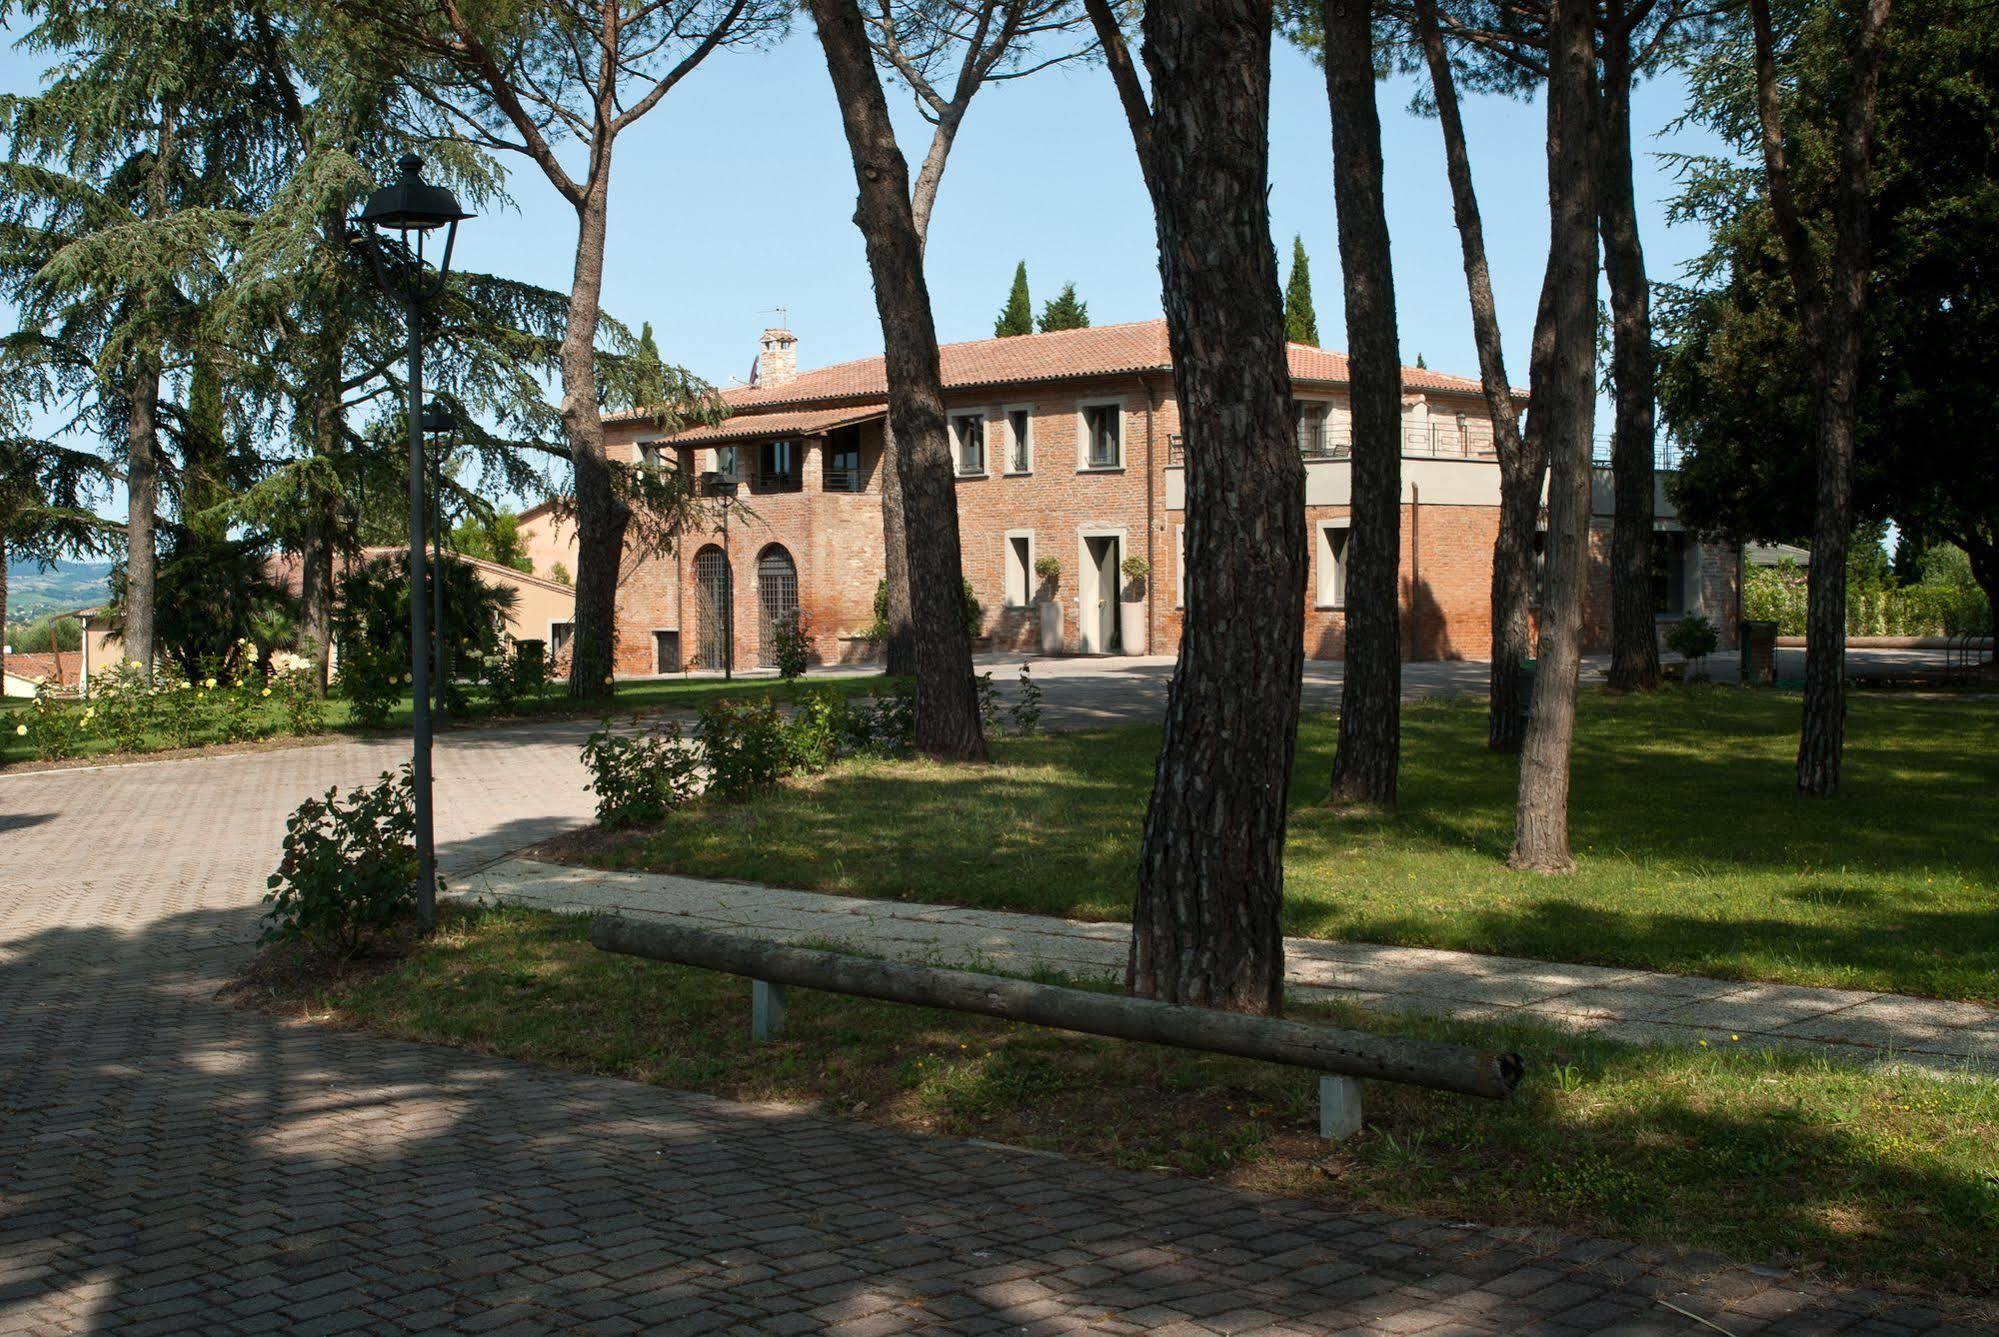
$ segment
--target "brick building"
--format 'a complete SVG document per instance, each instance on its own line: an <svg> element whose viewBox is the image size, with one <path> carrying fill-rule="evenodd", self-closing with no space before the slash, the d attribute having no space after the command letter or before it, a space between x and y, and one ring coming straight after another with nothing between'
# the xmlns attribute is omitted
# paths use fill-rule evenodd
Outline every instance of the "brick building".
<svg viewBox="0 0 1999 1337"><path fill-rule="evenodd" d="M1181 628L1184 464L1165 323L1154 321L943 346L940 361L955 462L963 570L984 610L982 633L992 648L1090 653L1173 653ZM880 496L886 385L880 357L800 372L792 333L766 330L753 385L725 392L732 413L723 423L667 434L635 414L607 420L612 457L722 475L748 512L664 555L629 554L621 574L616 665L621 676L723 666L732 640L736 667L769 662L773 628L796 612L820 661L871 660L879 649L865 639L883 563ZM1498 477L1485 404L1476 381L1409 367L1403 373L1402 607L1404 644L1411 658L1483 658L1488 651L1491 553L1497 525ZM1335 659L1342 653L1350 440L1345 357L1295 344L1289 348L1311 539L1304 628L1308 656ZM1685 611L1701 611L1732 639L1739 584L1735 552L1699 545L1683 534L1661 494L1655 582L1663 624ZM1608 634L1608 474L1599 471L1588 637L1599 647ZM522 529L538 574L575 566L573 534L545 507L525 515ZM552 622L549 639L560 649L569 628Z"/></svg>

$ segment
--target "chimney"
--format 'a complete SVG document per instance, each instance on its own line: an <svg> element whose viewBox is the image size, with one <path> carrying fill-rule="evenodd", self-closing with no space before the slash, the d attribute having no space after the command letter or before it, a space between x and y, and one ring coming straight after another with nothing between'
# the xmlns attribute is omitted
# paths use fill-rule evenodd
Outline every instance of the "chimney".
<svg viewBox="0 0 1999 1337"><path fill-rule="evenodd" d="M786 328L766 328L761 336L758 363L758 386L764 389L776 389L795 379L797 374L797 338Z"/></svg>

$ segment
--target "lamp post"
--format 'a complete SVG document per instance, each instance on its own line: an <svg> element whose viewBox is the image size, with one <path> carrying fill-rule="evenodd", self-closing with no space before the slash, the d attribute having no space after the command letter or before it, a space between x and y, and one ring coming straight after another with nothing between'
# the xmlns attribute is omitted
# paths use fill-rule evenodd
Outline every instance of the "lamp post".
<svg viewBox="0 0 1999 1337"><path fill-rule="evenodd" d="M424 534L426 520L422 382L422 323L424 306L444 290L459 222L469 217L449 190L422 181L422 162L415 154L406 154L399 160L397 181L373 193L356 221L357 238L385 295L404 300L407 326L407 405L410 518L409 556L412 712L412 773L418 867L416 894L419 924L426 933L434 927L436 878L432 783L428 645L426 636ZM429 233L444 228L444 245L434 269L427 264L423 251Z"/></svg>
<svg viewBox="0 0 1999 1337"><path fill-rule="evenodd" d="M442 523L443 471L451 444L450 434L456 430L457 421L449 406L433 398L424 408L421 421L423 433L435 441L435 448L429 452L431 500L430 580L432 597L432 634L436 663L435 716L440 720L447 718L447 684L451 669L444 619L444 569L443 564L445 533Z"/></svg>

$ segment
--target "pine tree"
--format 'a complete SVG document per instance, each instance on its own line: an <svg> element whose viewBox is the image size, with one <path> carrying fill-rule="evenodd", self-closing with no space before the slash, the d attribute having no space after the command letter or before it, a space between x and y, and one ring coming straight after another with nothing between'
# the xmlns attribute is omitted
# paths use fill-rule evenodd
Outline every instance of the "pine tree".
<svg viewBox="0 0 1999 1337"><path fill-rule="evenodd" d="M1034 323L1024 260L1018 263L1008 301L997 318L994 329L995 337L1010 337L1034 333Z"/></svg>
<svg viewBox="0 0 1999 1337"><path fill-rule="evenodd" d="M1045 303L1039 322L1039 333L1089 328L1090 322L1086 304L1077 298L1076 284L1066 283L1058 297Z"/></svg>
<svg viewBox="0 0 1999 1337"><path fill-rule="evenodd" d="M1285 293L1285 325L1287 342L1317 347L1320 343L1312 292L1308 257L1300 236L1294 236L1294 249L1291 270Z"/></svg>

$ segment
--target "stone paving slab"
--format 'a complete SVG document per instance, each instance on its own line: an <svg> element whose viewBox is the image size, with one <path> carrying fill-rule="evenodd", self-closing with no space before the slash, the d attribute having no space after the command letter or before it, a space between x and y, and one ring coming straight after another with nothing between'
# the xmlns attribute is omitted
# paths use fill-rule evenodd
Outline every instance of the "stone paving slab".
<svg viewBox="0 0 1999 1337"><path fill-rule="evenodd" d="M1461 1019L1531 1020L1568 1026L1631 1042L1756 1046L1808 1050L1861 1064L1898 1063L1936 1070L1999 1074L1999 1008L1886 994L1706 979L1635 970L1558 964L1424 948L1394 947L1287 938L1287 984L1299 996ZM489 867L460 885L460 895L574 913L616 912L683 920L705 928L749 933L780 941L846 944L873 953L906 959L1016 971L1050 968L1086 978L1119 975L1129 942L1126 926L905 902L889 902L670 875L604 871L515 858Z"/></svg>

